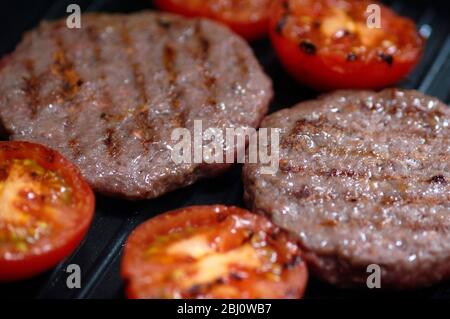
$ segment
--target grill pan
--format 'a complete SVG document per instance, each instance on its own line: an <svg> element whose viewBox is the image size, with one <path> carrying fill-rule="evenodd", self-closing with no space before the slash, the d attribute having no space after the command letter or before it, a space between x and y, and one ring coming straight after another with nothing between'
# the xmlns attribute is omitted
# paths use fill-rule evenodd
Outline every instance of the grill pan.
<svg viewBox="0 0 450 319"><path fill-rule="evenodd" d="M219 204L243 206L242 198L241 165L236 165L226 174L218 178L201 181L192 186L173 192L155 200L135 202L130 202L97 195L97 203L96 214L87 237L73 254L51 271L29 280L16 283L0 284L0 298L76 299L93 298L97 299L124 298L123 283L119 275L121 252L125 241L131 231L142 222L163 212L186 206L196 205ZM428 43L421 62L410 76L398 86L409 89L416 89L440 99L448 104L450 100L450 25L448 5L432 3L428 1L383 1L397 12L414 19L422 33L429 34ZM89 11L118 12L127 13L151 8L150 0L68 0L42 0L36 1L10 0L0 14L0 56L11 52L20 39L24 31L31 29L44 19L55 19L65 16L67 6L72 3L78 3L84 12ZM291 106L301 101L313 98L318 94L296 84L282 69L267 39L251 44L261 63L274 82L275 98L271 105L270 112ZM305 298L431 298L450 298L450 282L421 290L396 293L365 289L361 290L342 290L310 278ZM68 289L66 283L68 274L65 270L69 264L78 264L82 269L82 287L78 289Z"/></svg>

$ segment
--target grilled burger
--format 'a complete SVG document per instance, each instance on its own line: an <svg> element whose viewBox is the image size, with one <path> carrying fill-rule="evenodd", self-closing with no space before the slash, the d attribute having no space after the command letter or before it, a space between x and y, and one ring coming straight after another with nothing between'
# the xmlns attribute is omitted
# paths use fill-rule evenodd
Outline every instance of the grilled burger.
<svg viewBox="0 0 450 319"><path fill-rule="evenodd" d="M1 62L0 77L0 121L6 134L13 140L23 140L41 143L59 151L74 162L91 185L100 192L132 199L153 198L174 189L188 185L202 177L215 175L227 168L226 164L175 164L171 158L171 134L174 128L186 128L192 131L194 120L202 120L203 128L253 127L258 125L267 110L272 94L271 82L262 70L248 45L226 28L212 22L200 19L188 19L166 14L144 12L131 15L87 14L82 17L82 29L68 29L65 20L42 23L37 29L27 33L15 51Z"/></svg>
<svg viewBox="0 0 450 319"><path fill-rule="evenodd" d="M262 127L282 128L280 147L280 169L274 176L261 174L261 165L249 164L244 167L245 196L248 204L254 211L270 216L275 223L296 235L305 252L305 258L312 272L327 282L341 286L364 286L374 263L381 268L381 288L411 288L427 286L450 277L450 110L441 102L418 92L389 89L378 93L370 91L340 91L281 111L269 116L263 121Z"/></svg>

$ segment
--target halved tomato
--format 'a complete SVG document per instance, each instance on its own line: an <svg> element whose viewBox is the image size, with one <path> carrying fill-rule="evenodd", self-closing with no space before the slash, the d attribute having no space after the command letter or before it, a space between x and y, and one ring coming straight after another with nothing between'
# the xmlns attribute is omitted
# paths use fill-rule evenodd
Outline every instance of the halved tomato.
<svg viewBox="0 0 450 319"><path fill-rule="evenodd" d="M26 142L0 142L0 281L9 281L27 278L42 272L52 267L72 252L83 238L93 217L95 199L91 189L81 176L79 170L71 163L58 153L43 146Z"/></svg>
<svg viewBox="0 0 450 319"><path fill-rule="evenodd" d="M407 75L419 61L424 45L424 40L418 33L412 20L396 15L391 9L379 4L381 28L376 28L376 11L372 11L374 2L370 0L353 1L343 0L277 0L271 9L270 29L271 40L280 59L286 70L301 83L319 90L343 89L347 88L376 89L392 85L396 83Z"/></svg>
<svg viewBox="0 0 450 319"><path fill-rule="evenodd" d="M127 283L128 298L297 298L303 295L307 280L307 271L296 243L290 239L288 235L265 218L236 207L214 206L194 206L173 211L156 217L141 225L131 234L126 244L122 264L122 275Z"/></svg>
<svg viewBox="0 0 450 319"><path fill-rule="evenodd" d="M267 34L269 18L269 8L272 0L243 0L239 1L231 0L154 0L154 4L160 9L190 17L205 17L217 20L227 25L238 34L249 40L260 38Z"/></svg>

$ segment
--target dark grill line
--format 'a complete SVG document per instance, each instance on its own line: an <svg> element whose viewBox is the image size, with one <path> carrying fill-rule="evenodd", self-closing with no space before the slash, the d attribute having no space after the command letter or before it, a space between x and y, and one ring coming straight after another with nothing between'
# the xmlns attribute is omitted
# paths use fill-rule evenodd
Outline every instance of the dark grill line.
<svg viewBox="0 0 450 319"><path fill-rule="evenodd" d="M412 196L407 194L403 194L395 197L391 196L384 196L379 198L367 197L362 194L349 195L345 193L333 194L319 194L309 190L306 194L304 189L302 189L297 192L294 190L287 191L298 199L300 202L304 201L308 203L312 203L315 205L322 205L323 203L331 201L335 203L340 200L350 203L372 203L376 206L389 207L397 206L399 207L412 204L416 205L431 206L441 206L448 205L448 200L439 198L428 198L421 196Z"/></svg>
<svg viewBox="0 0 450 319"><path fill-rule="evenodd" d="M201 23L202 22L198 21L195 26L195 31L194 35L199 45L199 52L198 54L202 71L201 72L203 78L203 82L205 87L209 94L207 98L206 102L208 106L217 106L216 89L216 78L211 74L209 58L210 58L210 49L211 45L209 41L205 36L202 29Z"/></svg>
<svg viewBox="0 0 450 319"><path fill-rule="evenodd" d="M341 126L327 122L322 119L314 121L298 120L291 132L283 137L280 144L282 148L302 148L302 140L297 137L303 133L304 133L311 137L311 133L316 134L325 132L330 133L331 129L345 136L350 136L355 135L360 132L354 130L350 130ZM361 151L336 145L332 148L325 148L328 154L333 154L340 155L349 154L355 156L381 157L372 151ZM427 144L429 145L435 140L429 136L431 135L425 132L414 130L395 130L391 129L388 134L394 134L398 136L402 136L409 137L413 135L420 135L428 138ZM374 136L378 134L382 134L384 132L375 132L370 136ZM408 154L399 153L395 154L402 157ZM361 134L369 135L367 132L361 132ZM443 159L447 159L445 155Z"/></svg>
<svg viewBox="0 0 450 319"><path fill-rule="evenodd" d="M286 163L285 161L281 160L280 163L280 170L286 173L292 172L295 173L301 173L300 177L301 176L306 176L337 177L346 177L351 179L356 180L368 179L368 181L399 181L411 179L411 176L391 175L385 175L377 176L373 175L369 177L368 173L349 170L332 169L330 170L310 170L305 167L299 166L293 166ZM432 177L424 179L417 179L416 182L430 184Z"/></svg>
<svg viewBox="0 0 450 319"><path fill-rule="evenodd" d="M149 150L149 145L157 140L156 135L157 137L157 133L154 128L153 121L149 117L149 109L142 109L133 117L137 127L133 134L141 140L142 145L146 152Z"/></svg>
<svg viewBox="0 0 450 319"><path fill-rule="evenodd" d="M60 90L61 98L64 100L69 100L73 99L78 92L82 83L81 79L75 70L73 62L68 58L64 45L62 38L58 34L56 29L54 39L57 49L57 50L54 54L54 62L51 68L51 72L55 75L61 78L62 82Z"/></svg>
<svg viewBox="0 0 450 319"><path fill-rule="evenodd" d="M168 77L169 86L168 95L173 114L172 123L174 127L185 127L186 118L184 110L180 112L180 99L181 91L177 88L177 84L178 74L175 66L177 53L173 47L169 44L165 44L163 51L163 62L164 68Z"/></svg>
<svg viewBox="0 0 450 319"><path fill-rule="evenodd" d="M124 20L122 27L122 32L121 37L127 57L130 66L133 74L135 84L139 93L142 104L136 106L136 111L133 115L133 120L136 125L136 129L131 133L140 140L145 153L149 151L149 145L157 140L157 132L153 124L153 120L149 118L150 116L149 107L149 98L146 91L146 79L141 69L140 61L135 60L135 55L136 51L128 30L126 26L126 22Z"/></svg>
<svg viewBox="0 0 450 319"><path fill-rule="evenodd" d="M24 79L25 83L24 91L27 97L27 100L30 106L31 112L31 118L35 118L37 114L40 103L39 97L40 83L39 79L35 76L34 64L31 59L24 60L24 64L29 76Z"/></svg>
<svg viewBox="0 0 450 319"><path fill-rule="evenodd" d="M168 77L168 81L170 86L170 93L169 95L173 96L174 87L176 84L178 74L176 73L174 65L176 57L176 53L172 46L167 44L164 46L163 59L163 63L166 73ZM175 100L174 102L172 97L172 103L175 108L178 107L178 104Z"/></svg>
<svg viewBox="0 0 450 319"><path fill-rule="evenodd" d="M411 157L409 153L404 153L397 151L391 151L387 158L370 150L366 151L362 151L357 149L351 149L340 146L334 146L331 149L328 144L326 147L321 147L321 149L325 151L323 155L338 156L350 156L361 158L366 157L380 159L387 159L391 162L398 161L404 162L404 160L408 155L410 159L413 159L422 162L422 164L428 163L427 160L428 160L427 153L418 153L419 156ZM441 161L442 162L448 161L450 158L450 154L443 153L435 155L432 161L435 162Z"/></svg>
<svg viewBox="0 0 450 319"><path fill-rule="evenodd" d="M87 27L87 34L91 45L93 49L94 55L95 67L100 69L100 76L102 80L105 80L106 76L102 69L98 65L102 63L101 47L99 45L100 40L96 30L92 27L93 28ZM116 133L114 123L111 122L112 126L107 127L105 133L105 137L103 141L108 151L109 157L117 157L120 153L121 149L119 140L115 138ZM109 92L105 86L103 86L103 89L100 93L107 106L110 108L113 104L112 98ZM109 123L115 117L107 113L107 111L103 111L101 115L101 119L105 121L106 124L111 124Z"/></svg>
<svg viewBox="0 0 450 319"><path fill-rule="evenodd" d="M241 72L241 76L244 78L246 78L248 76L249 70L247 62L245 57L240 50L237 45L234 45L234 51L237 63Z"/></svg>
<svg viewBox="0 0 450 319"><path fill-rule="evenodd" d="M114 128L111 127L106 129L106 136L104 140L104 144L107 146L109 156L114 157L116 157L120 151L120 147L119 147L117 139L115 137L116 132Z"/></svg>
<svg viewBox="0 0 450 319"><path fill-rule="evenodd" d="M79 158L82 154L79 143L77 139L78 138L74 138L69 140L69 146L71 150L71 151L75 158Z"/></svg>
<svg viewBox="0 0 450 319"><path fill-rule="evenodd" d="M435 223L431 224L419 224L416 222L409 222L404 220L401 225L397 226L404 229L408 229L413 232L432 231L444 231L445 225ZM378 230L383 228L383 220L376 220L362 219L351 219L345 222L349 227L361 229L369 225L373 225ZM320 226L332 228L333 227L338 227L340 222L339 220L329 219L325 219L319 223ZM380 210L382 208L376 207Z"/></svg>
<svg viewBox="0 0 450 319"><path fill-rule="evenodd" d="M76 114L76 110L78 107L78 103L74 98L83 82L75 70L73 62L68 57L64 46L63 39L59 36L57 28L52 34L57 48L57 50L54 54L54 61L50 71L55 75L61 78L62 83L58 93L61 103L68 101L72 101L70 109L75 109L75 111L69 112L66 119L67 127L74 126ZM81 154L81 150L77 138L74 138L69 141L69 146L73 154L78 158Z"/></svg>
<svg viewBox="0 0 450 319"><path fill-rule="evenodd" d="M149 100L146 91L146 80L144 75L141 71L140 64L136 61L135 56L135 49L130 37L129 32L126 25L124 21L122 29L121 37L127 57L128 62L131 67L133 75L137 90L138 90L143 104L147 105Z"/></svg>
<svg viewBox="0 0 450 319"><path fill-rule="evenodd" d="M88 36L92 46L93 46L94 57L96 66L100 71L100 78L105 81L106 77L106 76L102 69L97 66L102 63L103 59L101 53L101 48L99 45L99 37L95 29L96 28L88 28L87 31ZM104 85L101 94L105 102L105 105L110 106L114 105L113 104L112 98L109 91ZM108 116L104 116L105 118L109 118Z"/></svg>
<svg viewBox="0 0 450 319"><path fill-rule="evenodd" d="M312 133L316 134L324 132L328 132L332 130L336 131L346 136L351 136L356 134L360 132L360 131L355 130L346 128L336 124L329 122L326 118L322 117L316 120L309 120L303 119L296 122L293 129L291 131L285 138L287 139L296 138L296 135L303 133L305 131L308 133ZM429 133L419 129L401 130L390 129L389 134L403 135L409 137L412 135L424 135L429 137ZM377 131L369 135L369 132L362 132L360 133L366 135L364 136L378 136L385 131Z"/></svg>

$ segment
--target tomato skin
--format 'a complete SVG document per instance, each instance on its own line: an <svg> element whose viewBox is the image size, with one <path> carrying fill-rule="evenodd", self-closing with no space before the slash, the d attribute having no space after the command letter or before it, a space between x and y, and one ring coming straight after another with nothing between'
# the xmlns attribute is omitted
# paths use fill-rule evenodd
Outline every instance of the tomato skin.
<svg viewBox="0 0 450 319"><path fill-rule="evenodd" d="M235 21L224 19L218 20L228 25L232 30L246 39L250 41L256 40L262 38L267 34L267 30L269 23L268 19L260 20L253 22L243 22Z"/></svg>
<svg viewBox="0 0 450 319"><path fill-rule="evenodd" d="M301 84L310 87L319 91L326 91L340 89L379 89L394 85L404 78L416 65L420 59L423 51L423 42L418 49L407 55L402 59L396 59L390 64L380 59L362 60L348 61L346 58L339 55L317 53L313 54L309 54L300 48L298 44L277 31L279 22L285 11L281 1L277 1L272 5L269 33L273 46L285 70L296 80ZM386 17L389 19L395 19L394 13L389 9L382 6Z"/></svg>
<svg viewBox="0 0 450 319"><path fill-rule="evenodd" d="M270 31L272 42L282 64L287 72L300 83L319 91L326 91L338 89L379 89L394 85L411 72L415 65L415 62L397 62L391 66L383 62L374 64L370 63L365 63L361 61L347 62L337 58L324 59L318 56L313 56L303 53L295 44L288 42L273 31ZM338 65L342 66L338 70L334 69Z"/></svg>
<svg viewBox="0 0 450 319"><path fill-rule="evenodd" d="M57 242L52 242L50 248L40 249L38 253L34 252L17 254L12 258L7 258L3 255L0 255L0 281L6 282L20 280L30 278L43 272L51 268L73 252L80 243L86 234L93 217L95 205L95 197L93 192L89 185L83 179L80 172L76 166L63 157L57 152L49 149L41 145L27 142L17 141L11 142L0 142L0 162L12 159L32 159L45 169L56 173L62 177L67 184L74 188L73 199L76 204L77 212L81 215L76 226L72 229L65 229Z"/></svg>
<svg viewBox="0 0 450 319"><path fill-rule="evenodd" d="M203 227L211 227L213 232L217 225L231 216L252 220L251 224L255 226L252 230L272 229L273 225L264 218L237 207L228 207L219 205L211 206L194 206L180 209L157 216L138 226L130 235L125 245L121 267L121 275L126 283L125 293L128 299L140 299L148 294L143 290L141 282L154 282L155 279L142 278L149 273L158 273L158 267L160 271L171 266L157 266L143 259L144 253L155 240L188 228L193 229L195 235L195 229ZM246 293L252 296L258 296L266 294L272 288L285 298L298 298L302 296L306 286L308 274L305 264L301 262L291 266L293 270L285 270L281 282L273 286L269 286L263 281L253 278L250 282L240 281L233 284L238 290L240 295ZM227 239L222 236L219 242L224 246L218 250L226 253L225 247L236 247L245 238L237 239L235 235L229 235ZM285 245L286 234L279 235L271 234L280 241L276 248L279 256L289 256L288 249ZM291 290L292 295L285 296L286 290ZM229 298L216 296L212 298ZM180 265L176 261L175 266ZM200 298L211 298L206 296ZM253 274L248 276L258 276ZM271 298L281 298L272 296Z"/></svg>
<svg viewBox="0 0 450 319"><path fill-rule="evenodd" d="M8 282L28 279L40 274L50 269L55 266L74 251L86 234L87 229L81 229L75 233L72 240L52 249L51 252L39 255L32 255L22 259L16 260L6 260L0 257L0 282Z"/></svg>
<svg viewBox="0 0 450 319"><path fill-rule="evenodd" d="M235 17L218 13L215 13L208 9L207 5L195 6L195 7L188 5L180 5L177 1L169 0L153 0L154 5L158 8L165 11L170 12L188 17L203 17L213 19L229 26L233 31L250 41L264 37L267 33L267 29L269 24L269 20L268 16L254 20L240 20L235 18Z"/></svg>

